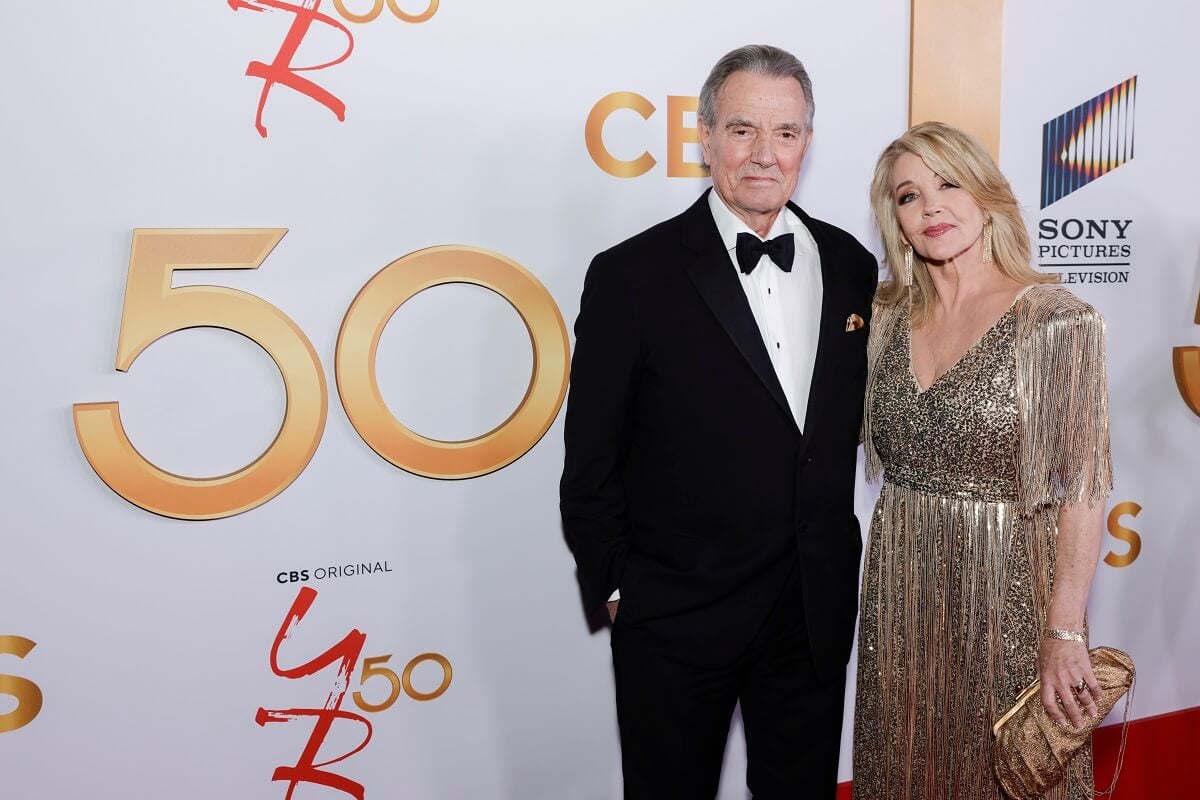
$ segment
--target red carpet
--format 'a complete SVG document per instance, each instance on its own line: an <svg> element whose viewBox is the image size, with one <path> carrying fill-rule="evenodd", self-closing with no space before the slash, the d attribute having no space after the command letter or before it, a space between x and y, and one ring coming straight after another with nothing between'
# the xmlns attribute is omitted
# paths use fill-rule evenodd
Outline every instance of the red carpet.
<svg viewBox="0 0 1200 800"><path fill-rule="evenodd" d="M1160 800L1164 798L1186 798L1200 795L1194 768L1200 758L1200 706L1137 720L1130 723L1124 760L1117 789L1112 796L1112 800ZM1107 789L1112 779L1121 737L1121 724L1102 727L1094 735L1096 785L1100 790ZM838 786L837 800L852 800L852 783L846 782Z"/></svg>

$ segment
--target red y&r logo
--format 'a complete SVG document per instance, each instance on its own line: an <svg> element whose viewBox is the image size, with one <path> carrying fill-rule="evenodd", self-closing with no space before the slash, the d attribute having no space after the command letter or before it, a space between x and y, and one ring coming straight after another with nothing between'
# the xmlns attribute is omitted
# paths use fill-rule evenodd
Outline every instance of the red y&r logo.
<svg viewBox="0 0 1200 800"><path fill-rule="evenodd" d="M271 648L270 661L273 674L288 679L301 679L331 666L338 665L334 684L321 708L258 709L256 723L264 727L269 723L285 723L307 718L316 719L308 741L295 765L277 767L272 776L272 781L286 781L289 786L284 800L290 800L299 783L311 783L326 786L362 800L365 792L363 784L324 769L349 758L364 749L372 739L373 727L365 717L341 708L366 640L367 635L353 628L340 642L306 663L291 669L281 668L279 656L281 646L312 607L318 592L310 587L302 587L285 617ZM426 652L411 658L400 675L385 665L392 655L363 658L360 688L371 678L385 678L392 689L380 702L371 702L358 690L352 694L353 701L363 712L376 713L388 710L404 695L417 702L432 701L444 694L454 677L450 661L440 653ZM356 747L340 756L320 762L316 761L334 723L339 720L358 722L365 727L364 737ZM414 672L424 664L435 665L441 670L441 681L431 691L423 691L414 686Z"/></svg>
<svg viewBox="0 0 1200 800"><path fill-rule="evenodd" d="M268 96L276 84L282 84L320 103L332 111L339 121L345 121L345 105L339 98L313 81L297 73L323 70L346 61L354 50L354 39L349 29L340 21L320 11L321 0L302 0L298 3L285 0L225 0L233 11L244 9L257 12L278 10L293 14L293 21L273 61L269 64L259 61L252 61L247 65L246 75L264 80L257 111L255 125L261 137L267 138L267 130L263 122L263 112ZM335 59L317 65L294 66L291 61L315 22L336 28L347 37L346 49ZM351 22L361 24L373 21L383 12L384 0L375 0L371 9L363 14L352 13L346 8L344 0L333 0L333 4L340 15ZM423 23L437 12L439 0L431 0L426 10L420 14L411 14L401 10L395 0L386 0L388 6L396 18L409 23Z"/></svg>
<svg viewBox="0 0 1200 800"><path fill-rule="evenodd" d="M340 99L314 82L297 74L303 71L315 71L334 66L346 60L352 54L354 43L353 36L344 24L319 11L321 0L306 0L301 4L278 0L226 0L233 11L244 9L259 12L271 9L281 10L295 15L284 41L271 64L253 60L247 65L246 76L263 79L264 83L258 106L255 125L260 135L266 139L267 130L262 121L265 104L272 88L278 83L300 92L330 109L341 122L345 120L345 105ZM322 64L296 67L290 63L314 22L332 26L343 32L347 39L346 50L336 59Z"/></svg>
<svg viewBox="0 0 1200 800"><path fill-rule="evenodd" d="M274 722L285 723L308 717L317 720L307 743L295 766L279 766L274 771L272 780L289 782L285 800L290 800L299 783L314 783L329 787L363 800L364 788L361 784L323 768L347 759L363 749L370 742L373 731L371 723L361 715L340 709L367 637L355 628L338 643L307 663L291 669L282 669L279 664L279 651L284 641L309 611L318 593L309 587L302 587L275 637L270 657L272 671L278 676L290 679L306 677L334 664L339 664L334 684L322 708L299 708L272 710L259 707L255 721L261 726ZM317 763L318 754L334 722L339 719L359 722L365 726L365 735L358 747L338 757Z"/></svg>

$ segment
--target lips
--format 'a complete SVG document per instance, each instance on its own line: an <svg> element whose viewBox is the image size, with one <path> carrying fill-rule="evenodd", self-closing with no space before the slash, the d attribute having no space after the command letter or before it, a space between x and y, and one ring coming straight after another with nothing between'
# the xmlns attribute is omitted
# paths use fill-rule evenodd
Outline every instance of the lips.
<svg viewBox="0 0 1200 800"><path fill-rule="evenodd" d="M923 232L925 236L932 237L938 237L953 229L954 226L942 223L928 227Z"/></svg>

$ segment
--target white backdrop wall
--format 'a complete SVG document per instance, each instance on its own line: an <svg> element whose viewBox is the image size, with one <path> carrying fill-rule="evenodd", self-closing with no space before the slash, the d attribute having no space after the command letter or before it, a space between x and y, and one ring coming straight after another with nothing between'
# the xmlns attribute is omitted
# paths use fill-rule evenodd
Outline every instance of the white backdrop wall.
<svg viewBox="0 0 1200 800"><path fill-rule="evenodd" d="M1141 512L1124 516L1118 523L1136 532L1137 551L1122 539L1106 536L1101 553L1122 566L1100 563L1089 604L1093 642L1118 645L1133 655L1140 671L1134 716L1147 717L1200 706L1200 693L1192 667L1200 657L1200 594L1194 577L1200 554L1196 536L1200 505L1200 419L1187 408L1172 371L1172 348L1200 345L1197 315L1200 292L1200 210L1192 193L1200 181L1200 165L1190 156L1200 111L1185 99L1200 68L1200 57L1188 32L1200 24L1200 9L1184 3L1132 4L1106 0L1096 3L1006 3L1001 165L1025 205L1037 261L1044 270L1063 273L1071 289L1102 311L1108 324L1110 411L1116 489L1108 505L1135 504ZM1100 154L1120 140L1129 143L1133 159L1041 209L1042 126L1088 100L1136 76L1136 99L1125 114L1102 116L1089 135ZM1099 245L1102 250L1038 250L1061 245ZM1103 236L1093 223L1108 222Z"/></svg>
<svg viewBox="0 0 1200 800"><path fill-rule="evenodd" d="M244 75L250 61L273 61L296 15L210 1L21 6L0 33L5 116L0 321L5 342L0 511L0 674L35 684L43 705L27 724L0 734L0 782L11 797L284 798L288 783L270 781L276 768L296 764L313 731L312 718L256 725L258 709L319 709L336 685L335 666L292 680L271 671L272 642L302 586L318 591L311 609L279 651L281 669L308 662L354 629L367 636L341 707L373 723L369 745L326 769L380 797L611 798L620 794L607 632L588 632L558 520L559 422L521 460L477 479L447 481L418 477L379 458L350 424L333 381L338 327L359 289L388 262L431 245L458 244L498 251L543 282L570 324L590 255L686 207L708 181L668 176L668 96L693 96L715 58L744 42L771 41L800 55L816 82L816 134L795 199L810 212L852 231L878 253L865 194L875 155L906 126L909 23L905 2L708 4L614 2L592 9L563 3L444 0L425 23L405 24L382 2L373 22L350 24L330 0L318 7L351 30L354 52L331 68L302 73L345 103L345 122L308 96L276 85L264 105L265 139L253 127L263 81ZM1170 346L1199 343L1194 313L1200 224L1187 192L1197 176L1186 154L1188 72L1168 67L1168 54L1188 53L1182 21L1165 32L1150 14L1113 29L1072 2L1054 13L1013 3L1006 17L1004 165L1036 228L1042 218L1133 218L1129 284L1077 288L1109 317L1118 502L1140 503L1141 556L1128 568L1101 567L1093 609L1094 638L1129 646L1145 674L1138 715L1200 705L1183 664L1194 663L1200 644L1179 622L1200 610L1191 580L1199 424L1182 403L1170 373ZM288 228L259 270L177 272L174 285L215 284L243 290L278 306L311 340L328 382L328 420L314 458L285 492L244 514L204 522L156 516L121 499L89 467L72 428L72 403L118 400L128 436L148 460L178 475L213 476L239 470L270 446L285 412L285 385L270 358L245 337L207 326L171 334L148 348L126 374L113 371L134 228ZM523 398L533 361L522 319L497 295L473 285L436 287L406 303L383 332L376 370L386 406L411 429L442 440L474 437L501 423ZM1134 74L1139 75L1138 150L1133 161L1038 213L1041 124ZM423 652L443 655L454 674L446 693L421 703L403 692L386 711L363 710L389 697L385 672L361 681L364 658L390 655L394 672ZM621 160L649 152L658 163L641 177L618 178L598 167L585 146L585 120L600 99L616 91L639 93L657 109L646 119L626 108L609 116L602 141ZM336 60L348 41L330 25L316 24L297 52L296 65ZM361 723L335 721L316 760L336 758L362 741ZM0 720L29 716L31 689L0 681ZM743 798L744 748L732 736L721 798ZM444 672L427 660L412 673L413 694L433 691ZM294 798L349 796L340 790L303 782ZM363 562L372 572L333 578L319 570ZM345 2L346 16L371 12L371 1ZM861 485L859 509L865 519L875 490ZM1125 553L1129 545L1107 537L1104 550ZM12 636L35 644L20 658Z"/></svg>
<svg viewBox="0 0 1200 800"><path fill-rule="evenodd" d="M418 653L438 652L453 666L452 684L438 699L418 703L404 694L388 710L366 713L346 694L341 707L371 720L375 731L366 749L325 769L361 784L372 797L608 798L618 795L619 765L607 633L588 632L556 511L562 451L559 423L524 457L502 470L470 480L438 481L401 471L372 452L349 423L334 384L334 352L342 317L362 285L392 260L428 246L459 243L502 253L538 276L571 323L591 255L687 206L708 183L667 176L667 96L693 96L714 60L734 46L766 39L800 54L815 79L817 132L797 198L808 210L871 240L865 192L873 156L905 124L908 12L902 3L802 4L762 1L737 10L685 2L578 4L445 0L424 24L401 23L383 3L377 20L355 25L350 58L328 69L303 74L345 102L345 122L304 94L276 85L264 106L265 140L253 127L263 81L245 75L249 61L273 62L296 14L236 9L219 0L172 3L141 1L116 4L28 4L14 11L0 35L4 63L3 334L6 342L2 464L0 633L37 643L24 658L0 654L0 672L36 683L45 702L31 723L0 735L0 773L5 796L59 800L72 797L282 798L288 784L270 781L275 768L298 763L314 720L256 725L258 709L320 708L334 686L336 666L293 680L271 672L271 643L302 585L318 590L314 606L280 650L281 669L308 662L355 628L367 635L361 658L389 655L396 673ZM261 297L288 315L312 342L328 382L328 419L319 447L301 476L276 498L243 514L207 522L157 517L121 499L88 466L72 428L71 404L118 399L128 436L147 459L177 475L214 476L240 469L271 444L285 411L284 385L271 359L244 336L208 327L162 337L125 374L113 371L133 228L288 228L287 234L258 270L177 272L174 284L226 285ZM405 305L384 332L377 361L381 392L393 414L419 433L446 439L475 437L504 420L525 392L532 360L522 321L500 297L474 285L433 288ZM629 109L613 113L603 131L607 148L624 160L648 150L659 163L641 178L615 178L596 165L585 146L585 121L598 100L616 91L638 92L658 109L647 121ZM315 24L293 63L316 64L341 55L347 39L329 25ZM317 760L335 758L361 741L359 722L335 722ZM348 687L376 705L389 696L386 675L360 682L362 658ZM723 797L742 797L743 751L735 736ZM379 562L389 571L318 580L321 566ZM443 673L426 661L411 676L416 691L432 691ZM294 798L349 796L336 789L301 783ZM363 0L344 4L351 14L372 10ZM0 714L19 704L0 694ZM319 10L343 19L330 0Z"/></svg>

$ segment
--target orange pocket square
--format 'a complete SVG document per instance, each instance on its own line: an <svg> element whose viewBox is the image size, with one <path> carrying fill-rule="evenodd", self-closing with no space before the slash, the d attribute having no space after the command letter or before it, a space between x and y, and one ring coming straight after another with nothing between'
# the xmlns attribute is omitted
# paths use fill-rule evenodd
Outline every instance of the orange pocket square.
<svg viewBox="0 0 1200 800"><path fill-rule="evenodd" d="M845 331L850 332L861 329L864 325L863 319L857 314L852 313L848 318L846 322Z"/></svg>

